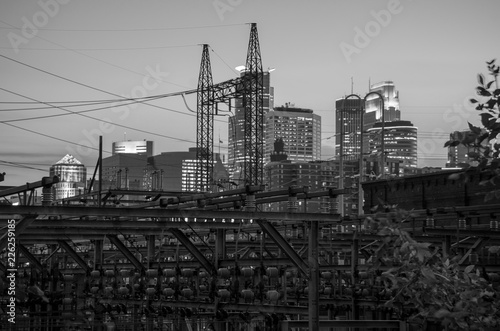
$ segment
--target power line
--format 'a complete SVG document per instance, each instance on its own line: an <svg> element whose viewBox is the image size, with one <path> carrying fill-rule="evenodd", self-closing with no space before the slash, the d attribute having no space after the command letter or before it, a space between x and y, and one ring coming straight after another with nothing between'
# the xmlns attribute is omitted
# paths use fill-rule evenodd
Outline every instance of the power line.
<svg viewBox="0 0 500 331"><path fill-rule="evenodd" d="M181 48L194 47L199 45L191 44L193 45L188 45L166 46L162 46L140 47L134 47L112 48L75 48L69 50L73 51L119 51L142 50L166 49L177 48ZM70 49L62 48L23 48L23 50L44 51L67 51ZM0 49L11 49L11 47L0 47Z"/></svg>
<svg viewBox="0 0 500 331"><path fill-rule="evenodd" d="M119 102L132 101L143 102L147 100L155 99L159 97L167 97L172 95L166 94L162 95L157 95L138 98L127 98L108 100L98 100L76 101L46 101L43 103L54 104L62 104L66 107L75 107L90 106L102 104L115 103ZM47 107L40 107L12 108L0 109L0 111L17 111L34 110L53 109L53 106L49 106ZM40 102L26 101L24 102L0 102L0 104L38 104Z"/></svg>
<svg viewBox="0 0 500 331"><path fill-rule="evenodd" d="M90 116L82 114L78 112L73 112L71 111L58 106L54 106L54 107L70 113L94 120L99 121L120 127L139 132L153 135L157 136L174 140L188 142L193 143L193 141L185 139L173 137L144 130L138 129L132 127L119 124ZM41 103L44 103L40 101L20 94L16 94L18 95L33 101L37 101ZM7 125L11 125L5 121L0 121L0 123L6 124Z"/></svg>
<svg viewBox="0 0 500 331"><path fill-rule="evenodd" d="M236 26L240 26L247 25L246 23L235 23L237 24L214 25L195 26L181 27L152 28L118 29L65 29L43 28L38 28L38 30L43 31L73 32L126 32L149 31L159 31L178 30L197 29L216 28ZM13 29L20 30L19 28L15 27L10 24L3 21L0 21L5 24L11 27L0 27L0 29L15 30Z"/></svg>
<svg viewBox="0 0 500 331"><path fill-rule="evenodd" d="M1 121L0 122L4 123L13 122L25 121L30 120L41 119L57 117L71 115L78 115L84 113L90 112L107 109L115 108L129 105L134 104L141 103L141 101L133 101L135 102L126 103L121 105L117 105L102 107L91 109L75 112L64 109L58 106L54 106L48 103L42 102L40 103L46 104L50 106L49 108L55 108L67 111L70 113L46 115L39 116L26 118L16 119ZM27 97L17 93L0 87L0 91L1 90L20 96L27 98ZM156 97L159 99L164 97Z"/></svg>
<svg viewBox="0 0 500 331"><path fill-rule="evenodd" d="M42 37L38 34L36 34L35 37L54 45L73 52L80 55L108 65L123 70L133 73L142 77L144 76L144 75L135 71L124 68L113 63L108 62L94 57L76 50L69 48L57 43L51 41ZM159 79L159 81L170 84L178 86L183 88L187 88L186 87L172 82L166 81ZM0 22L18 30L22 30L21 29L1 20L0 21Z"/></svg>

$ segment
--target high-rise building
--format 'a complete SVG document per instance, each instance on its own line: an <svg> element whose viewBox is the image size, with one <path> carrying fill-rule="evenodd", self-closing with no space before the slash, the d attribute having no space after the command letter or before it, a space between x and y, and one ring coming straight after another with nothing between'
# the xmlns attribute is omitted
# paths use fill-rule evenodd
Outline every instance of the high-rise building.
<svg viewBox="0 0 500 331"><path fill-rule="evenodd" d="M245 111L243 107L243 100L239 98L235 99L234 111L234 115L229 117L228 126L228 166L231 180L239 184L242 184L243 168L245 160L245 130ZM270 72L264 72L263 79L263 85L264 89L263 96L263 102L264 114L265 114L274 107L274 92L273 88L270 84ZM245 71L241 71L241 76L245 75Z"/></svg>
<svg viewBox="0 0 500 331"><path fill-rule="evenodd" d="M55 176L59 176L59 182L53 185L52 188L53 199L57 200L71 197L85 192L86 168L83 164L71 155L67 154L60 160L50 167L49 173L51 177Z"/></svg>
<svg viewBox="0 0 500 331"><path fill-rule="evenodd" d="M369 92L376 92L384 98L384 118L385 122L396 121L401 120L399 101L399 93L396 89L393 81L383 81L375 84L371 84ZM375 94L370 94L366 99L365 109L367 114L375 112L375 114L366 118L365 124L371 127L376 122L382 121L381 101L379 96Z"/></svg>
<svg viewBox="0 0 500 331"><path fill-rule="evenodd" d="M153 156L153 141L148 141L144 140L140 141L132 141L128 140L128 141L113 142L112 147L112 153L113 155L121 153L130 154L144 154L148 156Z"/></svg>
<svg viewBox="0 0 500 331"><path fill-rule="evenodd" d="M288 157L288 161L301 162L315 161L321 159L321 117L309 109L290 107L288 105L283 107L276 107L272 110L266 113L265 120L266 125L265 130L265 163L269 163L271 154L274 148L274 144L277 139L281 139L284 145L284 152Z"/></svg>
<svg viewBox="0 0 500 331"><path fill-rule="evenodd" d="M383 174L390 174L399 175L404 173L404 168L417 168L417 128L409 121L394 121L385 123L383 132L384 140L384 146L382 146L382 130L383 122L378 122L370 129L368 129L369 148L370 156L367 158L373 163L379 165L382 160L381 155L385 154L385 165L386 169Z"/></svg>
<svg viewBox="0 0 500 331"><path fill-rule="evenodd" d="M351 98L348 99L342 98L336 100L336 121L335 125L336 129L335 144L335 154L338 155L342 154L345 160L350 160L359 159L360 154L361 124L361 120L363 105L363 99Z"/></svg>

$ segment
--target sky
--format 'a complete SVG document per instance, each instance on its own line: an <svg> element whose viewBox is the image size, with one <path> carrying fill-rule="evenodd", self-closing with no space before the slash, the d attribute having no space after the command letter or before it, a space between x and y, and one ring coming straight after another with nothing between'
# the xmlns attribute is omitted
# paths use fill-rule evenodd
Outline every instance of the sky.
<svg viewBox="0 0 500 331"><path fill-rule="evenodd" d="M467 101L474 96L478 73L486 73L486 62L500 55L498 40L500 1L416 0L311 0L199 0L167 1L151 0L135 1L17 0L0 2L0 173L6 172L4 185L18 186L48 176L48 168L69 153L86 165L91 176L98 158L98 137L103 136L104 157L110 156L112 142L126 140L153 140L155 154L168 151L184 151L196 145L196 94L186 93L184 99L175 92L196 90L203 44L209 44L214 84L237 77L236 67L245 64L251 22L257 23L263 66L267 70L273 68L271 75L276 107L291 102L297 107L309 108L322 117L322 159L331 159L334 154L335 119L334 112L335 100L352 92L365 96L370 82L393 81L399 93L402 119L412 121L418 128L419 166L445 166L447 150L442 147L450 132L468 128L467 122L479 125L479 116ZM227 152L227 116L217 116L215 124L215 151ZM148 102L125 105L129 97Z"/></svg>

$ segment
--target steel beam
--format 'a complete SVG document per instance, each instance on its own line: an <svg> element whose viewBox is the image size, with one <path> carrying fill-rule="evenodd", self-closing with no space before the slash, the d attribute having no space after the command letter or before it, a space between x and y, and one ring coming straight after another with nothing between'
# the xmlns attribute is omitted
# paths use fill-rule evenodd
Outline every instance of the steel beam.
<svg viewBox="0 0 500 331"><path fill-rule="evenodd" d="M184 228L189 226L184 221L180 222L166 221L136 221L119 219L121 220L78 220L72 219L56 220L38 219L30 224L29 229L35 229L52 228L59 229L64 228L87 229L104 229L127 230L148 230L155 231L156 235L160 229L161 230L167 227L172 228ZM205 228L209 229L216 228L237 229L241 227L239 222L232 223L228 222L199 222L193 222L189 222L191 226L196 225L196 228Z"/></svg>
<svg viewBox="0 0 500 331"><path fill-rule="evenodd" d="M34 267L40 271L44 270L40 262L37 258L33 256L25 246L19 243L18 242L17 248L20 250L21 254L25 256Z"/></svg>
<svg viewBox="0 0 500 331"><path fill-rule="evenodd" d="M120 252L132 263L137 270L145 270L145 268L142 264L130 251L121 241L116 235L108 235L107 237L110 241L111 243L115 245Z"/></svg>
<svg viewBox="0 0 500 331"><path fill-rule="evenodd" d="M59 246L63 248L69 256L70 255L73 259L80 267L86 271L90 271L90 268L85 262L78 254L78 253L74 251L70 245L65 241L61 240L58 241Z"/></svg>
<svg viewBox="0 0 500 331"><path fill-rule="evenodd" d="M207 272L214 274L216 271L214 265L203 255L189 238L179 229L172 228L167 230L174 235L183 245L195 258Z"/></svg>
<svg viewBox="0 0 500 331"><path fill-rule="evenodd" d="M38 215L31 215L23 218L15 225L14 232L16 236L17 239L19 239L19 235L21 235L28 226L35 220ZM6 232L0 238L0 251L1 251L7 246L9 230L8 232L6 228Z"/></svg>
<svg viewBox="0 0 500 331"><path fill-rule="evenodd" d="M227 211L185 210L147 209L134 209L115 207L106 207L100 208L96 207L52 206L22 206L0 205L0 214L7 214L11 215L15 214L30 215L52 215L79 216L91 216L116 217L120 216L125 217L161 218L218 219L224 220L231 219L239 220L260 219L290 221L301 221L305 220L312 221L326 221L333 222L341 220L339 215L318 213L297 213L275 212L260 212L238 211L231 210Z"/></svg>
<svg viewBox="0 0 500 331"><path fill-rule="evenodd" d="M459 265L463 264L467 259L472 252L479 247L480 247L484 240L488 240L488 238L482 237L480 238L478 238L474 244L470 247L460 260L459 263Z"/></svg>
<svg viewBox="0 0 500 331"><path fill-rule="evenodd" d="M7 189L0 191L0 197L3 197L15 194L21 193L38 188L43 187L49 187L54 184L59 182L59 178L56 176L52 177L43 177L42 180L35 182L31 183L27 183L24 185Z"/></svg>
<svg viewBox="0 0 500 331"><path fill-rule="evenodd" d="M309 278L309 266L297 253L271 224L265 220L261 219L257 219L256 222L261 227L263 231L271 237L271 238L278 246L290 259L293 264L303 273L306 278Z"/></svg>

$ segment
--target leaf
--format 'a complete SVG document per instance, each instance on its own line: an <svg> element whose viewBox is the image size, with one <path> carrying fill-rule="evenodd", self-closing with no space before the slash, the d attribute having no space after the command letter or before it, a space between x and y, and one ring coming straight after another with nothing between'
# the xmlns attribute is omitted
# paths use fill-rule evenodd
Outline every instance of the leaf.
<svg viewBox="0 0 500 331"><path fill-rule="evenodd" d="M484 85L484 75L482 74L478 74L478 82L480 85Z"/></svg>
<svg viewBox="0 0 500 331"><path fill-rule="evenodd" d="M488 97L492 95L490 92L483 87L480 86L476 88L476 93L481 96L485 96Z"/></svg>
<svg viewBox="0 0 500 331"><path fill-rule="evenodd" d="M472 273L470 272L474 269L475 265L471 265L467 266L464 270L465 273Z"/></svg>
<svg viewBox="0 0 500 331"><path fill-rule="evenodd" d="M483 126L488 127L489 123L489 121L493 116L492 114L488 113L482 113L480 114L481 118L481 122Z"/></svg>
<svg viewBox="0 0 500 331"><path fill-rule="evenodd" d="M491 81L488 83L487 82L486 88L489 89L494 82L494 81L495 80Z"/></svg>
<svg viewBox="0 0 500 331"><path fill-rule="evenodd" d="M480 134L481 133L481 129L480 128L473 125L469 122L468 123L469 127L472 132L476 134Z"/></svg>
<svg viewBox="0 0 500 331"><path fill-rule="evenodd" d="M471 102L469 103L476 103L479 101L473 98L472 97L469 101Z"/></svg>
<svg viewBox="0 0 500 331"><path fill-rule="evenodd" d="M424 277L428 280L434 281L435 282L436 280L434 272L428 267L422 267L421 272Z"/></svg>
<svg viewBox="0 0 500 331"><path fill-rule="evenodd" d="M449 311L446 309L440 309L434 314L434 318L435 317L439 319L441 319L445 317L450 315L450 311Z"/></svg>
<svg viewBox="0 0 500 331"><path fill-rule="evenodd" d="M466 155L470 158L477 158L479 157L479 153L471 151L472 152L470 152Z"/></svg>

